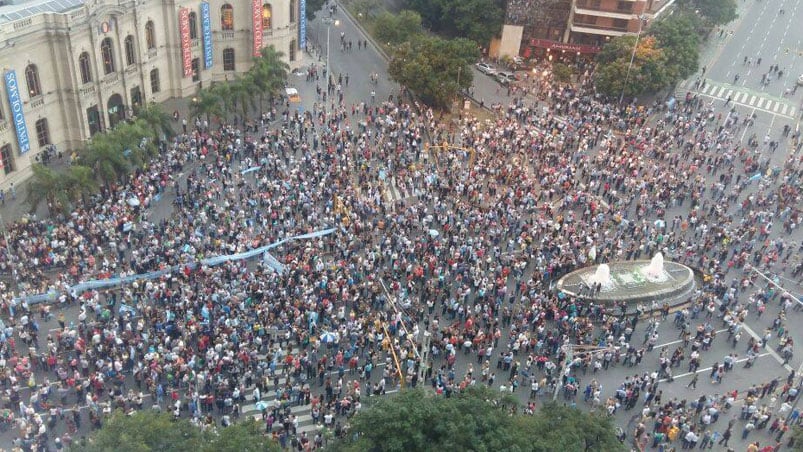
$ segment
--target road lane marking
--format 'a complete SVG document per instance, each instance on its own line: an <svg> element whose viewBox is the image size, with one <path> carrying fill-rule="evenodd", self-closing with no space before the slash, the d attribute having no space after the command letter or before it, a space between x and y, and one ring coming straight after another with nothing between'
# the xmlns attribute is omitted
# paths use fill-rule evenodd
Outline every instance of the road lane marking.
<svg viewBox="0 0 803 452"><path fill-rule="evenodd" d="M708 367L698 369L694 372L688 372L676 375L673 375L673 380L693 375L696 373L702 373L710 371L713 369L713 365ZM746 357L738 359L733 363L736 364L741 363L747 361L749 358ZM772 354L770 352L766 352L757 355L757 359L758 358L764 357ZM660 382L666 382L669 380L665 378L658 381ZM725 374L732 373L736 369L733 369Z"/></svg>

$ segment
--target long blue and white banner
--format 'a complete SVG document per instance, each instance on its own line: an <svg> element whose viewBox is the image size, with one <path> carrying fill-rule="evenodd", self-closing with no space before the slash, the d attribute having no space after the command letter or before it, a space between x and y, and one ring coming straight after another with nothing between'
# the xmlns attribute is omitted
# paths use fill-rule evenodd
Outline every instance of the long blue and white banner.
<svg viewBox="0 0 803 452"><path fill-rule="evenodd" d="M21 98L16 73L14 70L8 70L4 75L6 89L11 112L11 118L15 128L20 155L30 151L30 140L23 110L23 102Z"/></svg>
<svg viewBox="0 0 803 452"><path fill-rule="evenodd" d="M305 240L325 236L335 232L337 227L323 230L295 236L267 245L244 252L228 255L215 256L187 264L176 265L164 269L141 274L82 282L68 288L66 292L78 294L87 290L92 290L129 284L135 281L157 279L175 272L179 272L186 268L193 270L199 266L215 266L230 261L249 259L264 254L264 263L279 273L284 273L285 267L267 251L292 241ZM42 294L28 295L14 298L15 304L24 301L30 305L50 301L54 301L61 295L57 290Z"/></svg>
<svg viewBox="0 0 803 452"><path fill-rule="evenodd" d="M213 66L213 49L212 30L210 6L208 2L201 2L200 6L201 18L201 25L203 45L204 61L204 66L206 70Z"/></svg>

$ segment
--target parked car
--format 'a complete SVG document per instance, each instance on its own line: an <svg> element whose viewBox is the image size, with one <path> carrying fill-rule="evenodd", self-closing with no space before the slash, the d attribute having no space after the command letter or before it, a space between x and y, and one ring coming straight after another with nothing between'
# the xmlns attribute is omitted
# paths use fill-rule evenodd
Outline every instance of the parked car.
<svg viewBox="0 0 803 452"><path fill-rule="evenodd" d="M801 86L803 86L803 73L802 76L801 74L797 80L797 84Z"/></svg>
<svg viewBox="0 0 803 452"><path fill-rule="evenodd" d="M501 71L496 74L496 78L499 83L503 85L507 85L518 80L514 73Z"/></svg>
<svg viewBox="0 0 803 452"><path fill-rule="evenodd" d="M480 63L476 63L475 67L481 72L487 75L491 75L492 76L496 74L497 73L496 71L490 64L482 62L478 62Z"/></svg>

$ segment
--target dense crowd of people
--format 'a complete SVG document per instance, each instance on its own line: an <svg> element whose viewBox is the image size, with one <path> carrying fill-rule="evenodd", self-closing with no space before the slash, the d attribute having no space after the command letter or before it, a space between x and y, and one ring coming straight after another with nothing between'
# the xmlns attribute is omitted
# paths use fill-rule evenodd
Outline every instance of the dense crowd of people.
<svg viewBox="0 0 803 452"><path fill-rule="evenodd" d="M509 391L529 387L533 397L558 389L569 402L583 392L585 401L613 412L634 407L643 393L649 393L646 414L656 425L639 424L637 435L651 433L656 444L679 437L685 444L712 444L717 410L724 411L729 395L690 401L662 401L658 387L687 352L697 360L713 339L714 315L736 331L744 318L777 298L786 310L788 298L763 288L746 265L782 275L800 275L800 245L789 238L801 221L801 160L792 153L781 168L772 167L766 147L747 149L736 137L748 125L734 113L723 119L696 97L670 111L658 104L645 109L604 102L594 93L587 69L573 85L539 75L513 90L518 95L489 122L468 115L447 120L399 96L384 102L367 99L346 104L342 77L307 76L310 96L316 84L316 107L300 114L280 104L249 131L191 121L196 126L163 144L160 155L122 185L110 188L66 218L24 219L9 226L2 247L2 270L14 272L25 295L56 290L59 306L79 306L78 320L44 332L38 326L59 310L14 299L4 290L3 307L9 318L3 336L0 372L9 423L19 434L17 445L27 450L66 446L86 421L98 428L110 410L165 409L207 428L233 423L253 403L258 419L283 447L311 450L322 443L321 433L298 432L298 406L317 423L342 432L346 417L360 410L362 397L395 389L403 375L410 385L427 384L445 395L477 383ZM573 269L596 263L648 258L658 252L710 275L676 322L684 346L675 354L659 349L657 371L634 375L609 394L583 377L619 365L643 365L655 344L664 306L609 306L552 292L549 284ZM788 424L775 414L797 389L776 379L768 390L747 390L748 420L780 436ZM215 266L192 266L202 258L240 253L293 236L336 226L336 234L286 243L271 252L285 268L281 273L263 261L232 260ZM107 291L71 292L65 289L80 281L148 272L177 265L178 272ZM568 343L604 347L604 351L579 355L562 371ZM151 206L175 199L171 215L154 220ZM634 334L643 315L652 314L642 345ZM728 368L716 366L710 378L721 381ZM406 198L398 200L388 194L392 182ZM789 326L781 315L771 337ZM462 375L456 371L458 360L468 362ZM452 150L429 148L447 141ZM761 405L769 393L776 401ZM430 346L421 348L427 331Z"/></svg>

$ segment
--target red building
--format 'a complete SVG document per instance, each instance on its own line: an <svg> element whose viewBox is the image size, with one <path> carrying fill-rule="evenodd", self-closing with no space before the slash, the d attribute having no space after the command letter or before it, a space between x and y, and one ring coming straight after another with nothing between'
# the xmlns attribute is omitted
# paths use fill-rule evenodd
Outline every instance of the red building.
<svg viewBox="0 0 803 452"><path fill-rule="evenodd" d="M507 5L506 22L498 48L497 56L516 54L527 57L535 55L545 55L549 52L592 54L597 52L611 38L627 34L637 34L652 20L665 11L675 0L509 0Z"/></svg>

